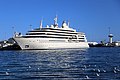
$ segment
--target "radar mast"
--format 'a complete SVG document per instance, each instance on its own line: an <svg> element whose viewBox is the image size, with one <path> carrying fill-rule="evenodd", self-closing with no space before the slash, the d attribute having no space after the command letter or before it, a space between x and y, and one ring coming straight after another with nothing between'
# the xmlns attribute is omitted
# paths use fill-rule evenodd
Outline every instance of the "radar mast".
<svg viewBox="0 0 120 80"><path fill-rule="evenodd" d="M40 30L42 27L42 19L40 22Z"/></svg>
<svg viewBox="0 0 120 80"><path fill-rule="evenodd" d="M55 27L58 26L57 20L58 18L56 14L56 17L54 19L54 25Z"/></svg>

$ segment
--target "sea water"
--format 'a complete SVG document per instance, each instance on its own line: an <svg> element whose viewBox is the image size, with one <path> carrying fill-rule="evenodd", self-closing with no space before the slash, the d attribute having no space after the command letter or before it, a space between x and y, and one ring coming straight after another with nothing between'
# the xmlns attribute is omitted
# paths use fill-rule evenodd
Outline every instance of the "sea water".
<svg viewBox="0 0 120 80"><path fill-rule="evenodd" d="M26 79L33 80L87 80L85 79L94 80L119 80L120 78L120 48L118 47L111 48L105 47L100 47L102 48L98 48L80 49L70 49L52 50L29 50L5 51L0 51L0 80L3 79L7 79L12 80L17 79L22 80Z"/></svg>

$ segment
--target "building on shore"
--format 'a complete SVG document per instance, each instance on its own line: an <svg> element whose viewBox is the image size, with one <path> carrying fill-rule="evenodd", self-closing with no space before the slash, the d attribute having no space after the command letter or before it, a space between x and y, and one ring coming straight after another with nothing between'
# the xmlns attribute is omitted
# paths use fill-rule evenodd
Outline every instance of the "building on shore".
<svg viewBox="0 0 120 80"><path fill-rule="evenodd" d="M120 41L113 41L113 34L109 34L108 36L109 38L109 42L101 41L100 43L94 42L88 42L89 46L92 47L120 47Z"/></svg>

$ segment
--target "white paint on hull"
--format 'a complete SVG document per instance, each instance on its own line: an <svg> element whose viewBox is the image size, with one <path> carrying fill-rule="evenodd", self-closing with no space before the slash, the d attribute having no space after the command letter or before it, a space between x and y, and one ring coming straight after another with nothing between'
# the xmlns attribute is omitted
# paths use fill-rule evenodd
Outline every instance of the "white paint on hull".
<svg viewBox="0 0 120 80"><path fill-rule="evenodd" d="M21 48L22 49L57 49L72 48L89 48L89 46L87 42L68 42L68 39L61 39L47 38L27 38L17 37L13 39L15 39L15 40ZM48 41L51 40L62 40L61 42L57 41L59 42L54 41L56 42L52 41Z"/></svg>

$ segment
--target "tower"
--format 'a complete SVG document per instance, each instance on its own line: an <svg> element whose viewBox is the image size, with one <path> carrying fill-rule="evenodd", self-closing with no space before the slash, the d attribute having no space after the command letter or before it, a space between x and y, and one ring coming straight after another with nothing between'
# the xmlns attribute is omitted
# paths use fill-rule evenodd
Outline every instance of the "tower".
<svg viewBox="0 0 120 80"><path fill-rule="evenodd" d="M109 39L109 43L112 43L112 40L113 34L110 34L108 35Z"/></svg>
<svg viewBox="0 0 120 80"><path fill-rule="evenodd" d="M112 42L112 40L113 34L110 33L110 29L112 28L108 27L109 31L109 36L108 34L109 40L110 45Z"/></svg>

